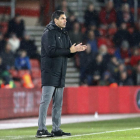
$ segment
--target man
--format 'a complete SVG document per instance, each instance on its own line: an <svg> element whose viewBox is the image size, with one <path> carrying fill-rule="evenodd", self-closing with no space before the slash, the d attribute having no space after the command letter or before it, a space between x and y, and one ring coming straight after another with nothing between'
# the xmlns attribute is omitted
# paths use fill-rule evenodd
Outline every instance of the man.
<svg viewBox="0 0 140 140"><path fill-rule="evenodd" d="M63 92L65 84L65 78L67 63L67 58L70 57L74 56L74 53L82 51L84 51L87 47L81 43L77 45L74 44L72 45L67 33L64 28L66 27L66 17L64 12L59 10L55 11L52 15L52 20L46 27L44 31L44 33L42 37L41 60L41 65L42 85L42 94L40 106L39 111L38 130L36 136L37 137L41 137L46 136L44 137L51 136L56 136L71 135L70 133L66 133L64 132L60 129L61 121L61 114L62 106ZM46 115L49 104L51 100L51 98L53 99L52 118L52 125L53 125L52 129L52 133L49 133L46 128Z"/></svg>

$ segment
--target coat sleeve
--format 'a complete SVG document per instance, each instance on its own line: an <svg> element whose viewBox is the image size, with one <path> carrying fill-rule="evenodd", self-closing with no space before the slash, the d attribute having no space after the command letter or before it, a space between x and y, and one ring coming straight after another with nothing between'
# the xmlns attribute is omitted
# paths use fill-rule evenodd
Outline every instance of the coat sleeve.
<svg viewBox="0 0 140 140"><path fill-rule="evenodd" d="M66 56L69 58L73 57L73 56L77 53L70 53L70 54ZM68 35L69 43L69 50L72 45L71 41L69 37Z"/></svg>
<svg viewBox="0 0 140 140"><path fill-rule="evenodd" d="M47 31L43 34L42 39L42 45L44 48L46 52L49 57L53 57L66 56L67 57L70 53L70 49L62 48L58 48L56 47L56 43L55 36L53 31Z"/></svg>

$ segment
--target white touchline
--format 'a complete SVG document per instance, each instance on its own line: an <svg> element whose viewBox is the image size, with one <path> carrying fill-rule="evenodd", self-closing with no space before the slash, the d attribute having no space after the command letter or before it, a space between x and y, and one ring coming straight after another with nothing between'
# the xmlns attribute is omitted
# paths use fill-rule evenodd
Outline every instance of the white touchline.
<svg viewBox="0 0 140 140"><path fill-rule="evenodd" d="M123 131L136 130L140 129L140 128L133 128L129 129L120 130L108 131L95 133L84 134L78 135L68 136L56 138L51 138L54 139L66 139L74 137L86 136L91 135L103 134L108 133L118 132Z"/></svg>
<svg viewBox="0 0 140 140"><path fill-rule="evenodd" d="M92 135L103 134L108 133L119 132L124 131L135 130L139 130L140 128L132 128L130 129L116 130L112 131L108 131L95 133L84 134L78 135L69 136L57 137L56 138L54 137L51 138L50 136L47 140L60 139L67 139L75 137L85 136ZM30 137L31 138L36 136L34 135L23 135L21 136L4 136L7 137L11 137L11 139L18 139L29 138ZM37 139L40 140L44 140L47 138L40 138L42 139Z"/></svg>

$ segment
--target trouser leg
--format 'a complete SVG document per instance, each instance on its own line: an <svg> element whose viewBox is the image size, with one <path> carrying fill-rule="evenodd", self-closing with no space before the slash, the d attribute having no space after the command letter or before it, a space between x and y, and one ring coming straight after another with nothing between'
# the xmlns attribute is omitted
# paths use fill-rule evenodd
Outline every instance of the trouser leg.
<svg viewBox="0 0 140 140"><path fill-rule="evenodd" d="M40 105L39 112L38 126L38 130L42 130L42 129L46 130L46 119L48 107L52 98L53 92L54 94L55 87L51 86L43 86L42 89L42 93Z"/></svg>
<svg viewBox="0 0 140 140"><path fill-rule="evenodd" d="M56 88L55 92L53 96L53 101L52 116L52 122L53 126L52 127L54 128L52 128L54 132L59 130L60 129L61 121L61 113L62 109L63 97L63 92L64 88Z"/></svg>

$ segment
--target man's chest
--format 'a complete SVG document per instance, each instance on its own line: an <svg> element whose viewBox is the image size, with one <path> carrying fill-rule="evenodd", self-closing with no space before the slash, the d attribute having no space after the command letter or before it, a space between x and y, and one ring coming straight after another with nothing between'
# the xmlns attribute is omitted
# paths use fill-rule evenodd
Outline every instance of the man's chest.
<svg viewBox="0 0 140 140"><path fill-rule="evenodd" d="M68 45L69 41L67 35L62 33L58 33L58 35L57 33L55 39L56 37L56 46L60 48L68 48Z"/></svg>

